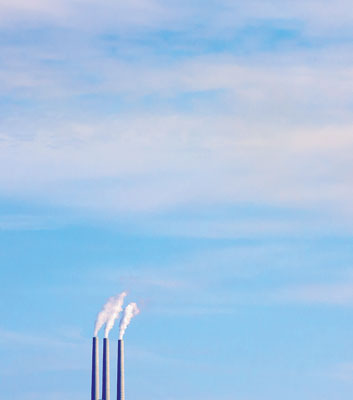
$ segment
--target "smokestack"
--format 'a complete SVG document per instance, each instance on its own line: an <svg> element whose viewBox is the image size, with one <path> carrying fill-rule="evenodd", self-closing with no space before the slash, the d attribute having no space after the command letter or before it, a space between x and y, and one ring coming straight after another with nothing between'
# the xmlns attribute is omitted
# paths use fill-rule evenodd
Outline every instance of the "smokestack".
<svg viewBox="0 0 353 400"><path fill-rule="evenodd" d="M102 400L110 400L110 367L109 365L110 361L109 352L109 340L108 338L104 338L103 343L103 374L102 395Z"/></svg>
<svg viewBox="0 0 353 400"><path fill-rule="evenodd" d="M98 345L98 339L97 337L93 337L92 352L92 372L91 393L91 400L98 400L99 398L99 366Z"/></svg>
<svg viewBox="0 0 353 400"><path fill-rule="evenodd" d="M125 400L124 387L124 341L121 339L119 339L118 344L118 355L117 376L117 400Z"/></svg>

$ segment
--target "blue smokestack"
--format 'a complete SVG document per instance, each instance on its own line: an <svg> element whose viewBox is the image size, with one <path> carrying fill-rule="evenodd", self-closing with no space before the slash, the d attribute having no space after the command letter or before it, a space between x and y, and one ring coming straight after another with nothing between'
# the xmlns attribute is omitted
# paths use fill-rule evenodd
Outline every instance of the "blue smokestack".
<svg viewBox="0 0 353 400"><path fill-rule="evenodd" d="M91 393L91 400L99 400L99 366L98 345L98 339L97 337L93 337L92 354L92 372Z"/></svg>
<svg viewBox="0 0 353 400"><path fill-rule="evenodd" d="M118 354L117 375L117 400L125 400L124 385L124 343L122 339L119 339L118 344Z"/></svg>
<svg viewBox="0 0 353 400"><path fill-rule="evenodd" d="M109 349L109 340L108 338L104 338L103 343L103 374L102 395L102 400L110 400L110 367L109 362L110 364Z"/></svg>

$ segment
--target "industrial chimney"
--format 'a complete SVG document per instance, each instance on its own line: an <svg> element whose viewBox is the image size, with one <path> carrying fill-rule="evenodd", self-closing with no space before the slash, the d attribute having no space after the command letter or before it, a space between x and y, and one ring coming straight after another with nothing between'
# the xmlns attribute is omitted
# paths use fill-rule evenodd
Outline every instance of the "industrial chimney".
<svg viewBox="0 0 353 400"><path fill-rule="evenodd" d="M108 338L104 338L103 343L103 373L102 394L102 400L110 400L110 367L109 362L110 364L109 349L109 340Z"/></svg>
<svg viewBox="0 0 353 400"><path fill-rule="evenodd" d="M99 398L99 366L98 345L98 339L97 337L93 337L92 354L92 373L91 394L91 400L98 400Z"/></svg>
<svg viewBox="0 0 353 400"><path fill-rule="evenodd" d="M121 339L119 339L118 344L118 355L117 376L117 400L125 400L124 387L124 341Z"/></svg>

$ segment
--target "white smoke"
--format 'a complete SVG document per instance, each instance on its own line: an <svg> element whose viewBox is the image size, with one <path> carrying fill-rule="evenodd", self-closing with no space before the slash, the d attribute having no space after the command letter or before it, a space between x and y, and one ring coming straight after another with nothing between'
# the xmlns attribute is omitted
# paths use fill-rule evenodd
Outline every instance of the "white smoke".
<svg viewBox="0 0 353 400"><path fill-rule="evenodd" d="M123 339L124 334L128 325L133 317L140 313L136 303L131 303L126 306L126 307L122 318L120 322L120 326L119 339Z"/></svg>
<svg viewBox="0 0 353 400"><path fill-rule="evenodd" d="M105 330L105 335L104 333L105 338L108 338L110 332L114 325L115 321L119 316L119 315L123 308L122 308L124 300L124 299L127 294L126 292L122 292L121 294L117 296L116 302L113 304L113 308L111 313L106 323Z"/></svg>
<svg viewBox="0 0 353 400"><path fill-rule="evenodd" d="M97 336L99 331L104 324L105 323L110 320L111 315L113 315L117 307L117 304L119 304L122 295L122 300L126 295L125 291L123 293L110 297L103 307L101 311L98 314L96 319L94 332L94 336ZM113 321L113 325L115 323L114 322L115 318Z"/></svg>

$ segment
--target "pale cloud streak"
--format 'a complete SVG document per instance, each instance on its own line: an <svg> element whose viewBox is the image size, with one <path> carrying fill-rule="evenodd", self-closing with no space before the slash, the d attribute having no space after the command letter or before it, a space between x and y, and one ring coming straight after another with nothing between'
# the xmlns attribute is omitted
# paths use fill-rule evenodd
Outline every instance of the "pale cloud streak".
<svg viewBox="0 0 353 400"><path fill-rule="evenodd" d="M352 122L350 106L353 80L348 44L337 54L344 62L332 61L333 48L310 51L288 51L271 57L261 54L249 58L225 54L191 55L163 63L161 57L146 51L143 64L135 58L114 57L94 41L92 45L74 35L73 43L61 44L54 51L49 41L42 49L33 42L27 50L26 45L6 44L0 74L3 83L1 89L5 96L41 105L42 109L34 115L30 112L20 116L21 107L7 113L0 129L0 155L2 162L0 177L0 192L5 195L113 214L166 211L180 207L216 204L258 203L284 207L317 208L329 213L351 217L350 205L353 198L351 183ZM151 22L155 29L166 22L171 14L176 19L185 14L193 15L195 4L185 7L183 3L149 1L124 3L107 1L103 5L92 0L86 3L85 19L96 9L96 21L128 15L137 21L125 23L142 27ZM319 2L298 2L296 10L289 1L280 9L273 3L250 2L235 19L264 18L308 18L314 15ZM80 1L51 2L50 12L67 21L80 22L78 10L84 4ZM49 3L43 0L26 5L19 0L14 3L2 1L0 7L15 13L48 13ZM64 106L67 101L87 96L102 104L92 112L83 107ZM226 26L232 19L239 4L225 1L219 5L219 15ZM323 22L332 5L326 2L316 17ZM105 112L104 108L115 102L123 105L112 112ZM265 221L260 229L282 229L269 221ZM132 39L135 57L143 47ZM77 23L77 32L84 32L83 24ZM348 11L349 4L342 1L342 7ZM236 227L222 227L234 231ZM175 6L181 13L174 13Z"/></svg>
<svg viewBox="0 0 353 400"><path fill-rule="evenodd" d="M17 0L13 1L1 0L0 5L1 18L0 19L0 24L5 27L10 27L17 23L26 22L27 26L36 26L50 22L54 26L63 28L80 29L86 31L101 30L108 26L113 27L118 31L127 29L132 27L137 28L152 28L160 25L164 25L169 21L175 19L169 9L162 2L155 0L133 0L128 2L108 0L101 2L94 0L65 0L61 1L39 0L29 1Z"/></svg>
<svg viewBox="0 0 353 400"><path fill-rule="evenodd" d="M309 207L314 205L330 209L332 205L339 206L340 212L350 215L350 204L352 199L351 178L351 152L353 144L350 124L327 128L277 128L239 122L238 118L173 114L162 117L154 115L113 119L103 123L77 124L66 124L53 128L41 128L42 132L30 140L3 137L0 147L3 168L0 174L0 182L4 193L39 197L55 203L114 211L147 211L168 209L187 204L200 204L246 202L256 199L263 202L285 206ZM11 177L6 173L8 169L12 171Z"/></svg>
<svg viewBox="0 0 353 400"><path fill-rule="evenodd" d="M340 283L311 284L281 289L274 297L279 301L286 302L292 302L307 305L314 305L347 306L353 306L353 282L342 282Z"/></svg>
<svg viewBox="0 0 353 400"><path fill-rule="evenodd" d="M205 26L212 33L225 31L246 25L270 20L279 22L296 23L301 22L308 33L316 34L329 29L333 29L339 32L343 29L349 29L352 21L352 3L347 0L341 0L334 2L327 0L301 0L294 2L290 0L282 1L280 8L276 0L267 1L253 0L246 3L231 0L211 1L202 1L202 8L199 1L181 1L135 0L127 2L108 0L103 1L91 0L65 0L61 1L37 0L30 1L18 0L0 0L1 24L8 26L22 20L29 22L50 22L59 26L74 27L86 30L89 23L89 30L96 29L101 30L105 27L113 27L117 30L133 28L138 29L158 29L165 28L177 30L186 29L198 20L198 32L208 36Z"/></svg>

